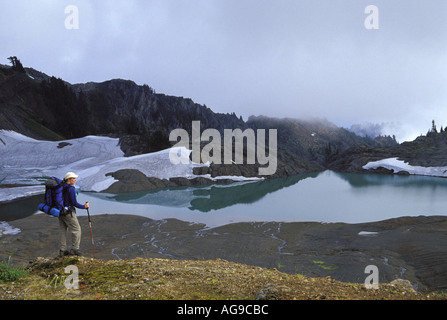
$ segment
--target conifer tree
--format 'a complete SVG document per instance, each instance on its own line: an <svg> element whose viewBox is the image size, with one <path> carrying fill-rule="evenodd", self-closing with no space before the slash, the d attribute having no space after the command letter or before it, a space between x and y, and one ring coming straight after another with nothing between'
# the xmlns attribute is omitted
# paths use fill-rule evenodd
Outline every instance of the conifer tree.
<svg viewBox="0 0 447 320"><path fill-rule="evenodd" d="M12 68L17 71L25 73L23 66L20 61L16 56L12 56L7 59L10 60L11 64L12 64Z"/></svg>

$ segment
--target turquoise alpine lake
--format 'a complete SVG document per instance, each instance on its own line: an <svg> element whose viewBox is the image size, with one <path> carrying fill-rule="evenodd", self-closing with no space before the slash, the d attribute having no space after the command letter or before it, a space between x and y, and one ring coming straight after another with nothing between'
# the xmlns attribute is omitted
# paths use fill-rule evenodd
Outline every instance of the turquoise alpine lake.
<svg viewBox="0 0 447 320"><path fill-rule="evenodd" d="M244 182L191 187L174 188L155 191L123 194L112 194L80 192L78 198L79 203L90 202L90 214L125 214L140 215L156 220L173 218L194 223L203 223L210 227L239 222L303 222L312 221L329 223L334 222L356 223L377 221L404 216L419 216L446 215L447 207L447 179L427 176L412 176L337 173L332 171L325 171L320 173L304 174L290 177L251 182ZM13 219L6 217L5 206L0 209L0 221L7 221ZM38 212L29 207L29 215ZM86 214L85 210L78 210L78 215Z"/></svg>

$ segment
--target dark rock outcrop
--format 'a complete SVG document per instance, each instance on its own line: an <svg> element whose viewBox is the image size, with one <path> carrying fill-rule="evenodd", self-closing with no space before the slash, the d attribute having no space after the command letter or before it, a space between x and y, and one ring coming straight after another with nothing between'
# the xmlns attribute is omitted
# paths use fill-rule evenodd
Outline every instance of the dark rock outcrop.
<svg viewBox="0 0 447 320"><path fill-rule="evenodd" d="M118 180L103 192L108 193L123 193L154 190L169 188L200 185L205 185L221 183L230 183L235 182L231 179L221 179L215 180L200 176L188 179L184 177L173 177L169 179L162 179L154 177L148 177L138 170L134 169L123 169L112 173L108 173L107 176L111 176Z"/></svg>
<svg viewBox="0 0 447 320"><path fill-rule="evenodd" d="M408 172L396 172L383 168L379 168L372 170L366 170L361 168L369 162L390 158L397 158L406 162L413 166L432 167L442 166L447 166L447 132L443 131L441 132L431 132L425 136L421 136L410 142L406 142L393 146L382 147L378 146L358 145L348 148L331 162L327 166L327 168L335 171L357 173L369 173L392 174L408 174Z"/></svg>

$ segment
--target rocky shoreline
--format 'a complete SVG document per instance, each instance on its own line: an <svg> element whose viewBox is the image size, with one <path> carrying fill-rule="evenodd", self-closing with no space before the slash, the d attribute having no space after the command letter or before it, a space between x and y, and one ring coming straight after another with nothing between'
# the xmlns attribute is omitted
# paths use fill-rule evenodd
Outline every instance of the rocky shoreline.
<svg viewBox="0 0 447 320"><path fill-rule="evenodd" d="M399 278L409 280L418 292L446 291L447 285L447 217L437 216L402 217L383 221L357 224L304 222L285 223L277 222L237 223L214 228L173 219L153 220L141 216L104 214L92 216L95 245L95 259L116 260L140 258L158 258L174 260L206 260L219 259L267 268L274 268L287 274L299 274L311 277L331 277L337 281L363 283L368 275L364 270L367 265L376 265L379 271L379 282L387 283ZM0 259L10 258L15 264L25 265L38 257L49 257L58 255L59 232L57 219L43 214L39 214L9 222L12 227L21 229L20 233L0 236ZM93 257L87 217L79 216L83 232L81 246L85 257Z"/></svg>

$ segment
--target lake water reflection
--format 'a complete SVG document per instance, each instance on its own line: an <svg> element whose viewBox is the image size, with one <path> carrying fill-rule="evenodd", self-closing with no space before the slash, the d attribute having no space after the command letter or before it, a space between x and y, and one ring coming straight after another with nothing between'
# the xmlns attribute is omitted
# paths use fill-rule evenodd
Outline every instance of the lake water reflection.
<svg viewBox="0 0 447 320"><path fill-rule="evenodd" d="M143 215L153 219L173 218L215 226L234 222L273 221L291 222L296 221L342 222L353 223L376 221L400 216L437 215L445 215L447 208L447 179L431 177L415 176L343 174L330 171L319 173L299 175L291 177L257 182L169 189L155 192L143 192L117 195L107 194L79 193L79 202L88 201L92 204L91 214L106 213L114 213Z"/></svg>
<svg viewBox="0 0 447 320"><path fill-rule="evenodd" d="M90 214L128 214L141 215L153 219L176 218L182 220L205 224L210 227L236 222L269 221L296 222L310 221L355 223L377 221L401 216L436 215L447 215L447 179L443 178L416 176L342 174L329 171L319 173L305 174L285 178L246 183L177 188L148 192L142 192L127 194L102 194L79 192L78 201L82 203L89 201L91 205ZM0 206L0 221L11 221L37 213L37 204L42 201L42 196ZM86 215L85 210L78 210L78 215Z"/></svg>

